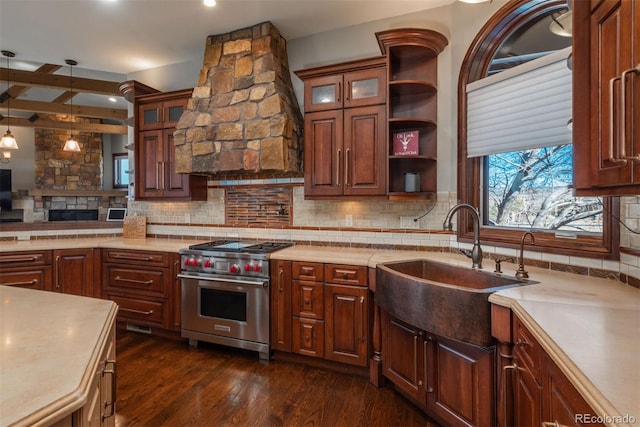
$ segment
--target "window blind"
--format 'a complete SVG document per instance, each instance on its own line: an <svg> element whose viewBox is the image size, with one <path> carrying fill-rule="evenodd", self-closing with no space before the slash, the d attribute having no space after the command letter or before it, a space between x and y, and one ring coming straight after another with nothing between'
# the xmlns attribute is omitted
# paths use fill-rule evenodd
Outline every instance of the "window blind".
<svg viewBox="0 0 640 427"><path fill-rule="evenodd" d="M567 59L571 51L571 46L545 56L525 63L467 85L467 147L468 157L473 157L571 143L573 135L566 125L572 116L572 72L567 66Z"/></svg>

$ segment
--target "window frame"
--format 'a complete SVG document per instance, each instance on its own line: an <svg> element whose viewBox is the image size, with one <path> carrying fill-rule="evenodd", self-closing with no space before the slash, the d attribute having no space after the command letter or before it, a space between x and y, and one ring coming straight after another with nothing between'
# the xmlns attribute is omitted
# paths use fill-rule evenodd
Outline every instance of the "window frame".
<svg viewBox="0 0 640 427"><path fill-rule="evenodd" d="M509 2L495 13L480 30L472 42L463 60L458 81L458 176L457 189L459 202L481 207L482 198L481 187L485 185L481 180L484 157L474 158L467 158L467 104L466 87L469 83L485 77L491 60L503 42L511 33L525 22L551 10L559 10L566 9L566 0L515 0ZM614 217L619 211L619 197L604 197L602 201L603 205L603 231L601 236L585 235L578 235L575 239L559 238L555 236L555 232L535 231L536 243L527 249L555 254L606 259L619 259L619 225ZM518 248L524 230L481 225L480 238L485 245ZM458 215L457 237L460 242L473 242L473 223L468 215Z"/></svg>
<svg viewBox="0 0 640 427"><path fill-rule="evenodd" d="M125 153L112 153L112 164L113 174L112 172L113 178L112 186L114 189L123 188L128 188L129 184L121 184L118 179L119 175L118 171L119 167L118 163L123 159L128 157L128 153L124 152ZM125 173L127 171L122 171Z"/></svg>

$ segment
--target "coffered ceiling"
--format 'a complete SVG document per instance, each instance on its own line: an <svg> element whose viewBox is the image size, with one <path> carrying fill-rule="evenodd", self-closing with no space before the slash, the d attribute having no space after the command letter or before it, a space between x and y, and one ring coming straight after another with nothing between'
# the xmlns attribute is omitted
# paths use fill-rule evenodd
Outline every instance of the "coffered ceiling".
<svg viewBox="0 0 640 427"><path fill-rule="evenodd" d="M70 114L69 102L72 97L75 115L102 119L106 126L118 126L126 117L127 104L117 91L117 84L126 80L129 73L199 59L208 35L224 33L270 20L288 40L358 24L449 4L456 0L217 0L217 6L207 9L200 0L0 0L0 48L17 54L10 62L11 126L51 127L59 123L49 123L46 118L49 114ZM0 90L6 91L7 77L6 58L0 57ZM74 68L73 95L69 90L69 67L64 64L65 59L75 59L79 64ZM6 95L0 98L0 125L7 121Z"/></svg>

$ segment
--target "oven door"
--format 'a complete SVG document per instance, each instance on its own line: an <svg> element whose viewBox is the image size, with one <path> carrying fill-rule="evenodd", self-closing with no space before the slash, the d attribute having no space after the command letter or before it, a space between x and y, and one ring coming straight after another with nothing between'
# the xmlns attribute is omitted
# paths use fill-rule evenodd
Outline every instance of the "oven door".
<svg viewBox="0 0 640 427"><path fill-rule="evenodd" d="M220 336L241 340L269 344L269 279L243 278L232 278L224 276L198 276L190 274L179 274L182 286L182 324L183 336L190 331L200 334Z"/></svg>

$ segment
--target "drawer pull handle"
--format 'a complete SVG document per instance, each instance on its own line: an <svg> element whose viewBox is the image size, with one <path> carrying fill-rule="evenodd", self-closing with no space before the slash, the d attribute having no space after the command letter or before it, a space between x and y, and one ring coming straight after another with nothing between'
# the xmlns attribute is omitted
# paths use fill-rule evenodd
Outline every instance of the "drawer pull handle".
<svg viewBox="0 0 640 427"><path fill-rule="evenodd" d="M130 283L134 283L138 284L149 285L153 284L154 281L152 280L145 280L147 281L131 279L123 278L119 276L116 276L115 279L117 281L125 282Z"/></svg>
<svg viewBox="0 0 640 427"><path fill-rule="evenodd" d="M516 344L516 346L527 346L530 344L525 339L519 338L518 338L515 344Z"/></svg>
<svg viewBox="0 0 640 427"><path fill-rule="evenodd" d="M110 388L111 394L110 402L105 401L104 404L105 413L102 416L102 421L115 415L116 391L116 379L117 375L116 368L116 361L108 358L105 362L105 368L102 373L103 377L106 375L111 375L111 384ZM107 369L107 365L112 365L112 369ZM106 413L106 409L110 409L109 413Z"/></svg>
<svg viewBox="0 0 640 427"><path fill-rule="evenodd" d="M120 307L119 309L120 311L124 311L136 314L146 315L146 316L150 315L154 313L154 310L143 311L139 310L124 308L125 307Z"/></svg>
<svg viewBox="0 0 640 427"><path fill-rule="evenodd" d="M131 260L138 261L151 261L154 259L151 257L138 257L129 255L115 254L114 253L113 257L119 259Z"/></svg>
<svg viewBox="0 0 640 427"><path fill-rule="evenodd" d="M13 282L1 283L2 285L11 286L27 286L34 285L38 283L38 280L36 279L32 279L31 281L19 282Z"/></svg>
<svg viewBox="0 0 640 427"><path fill-rule="evenodd" d="M4 256L0 258L0 263L21 262L35 261L39 260L42 256L31 256L17 255L15 256Z"/></svg>

